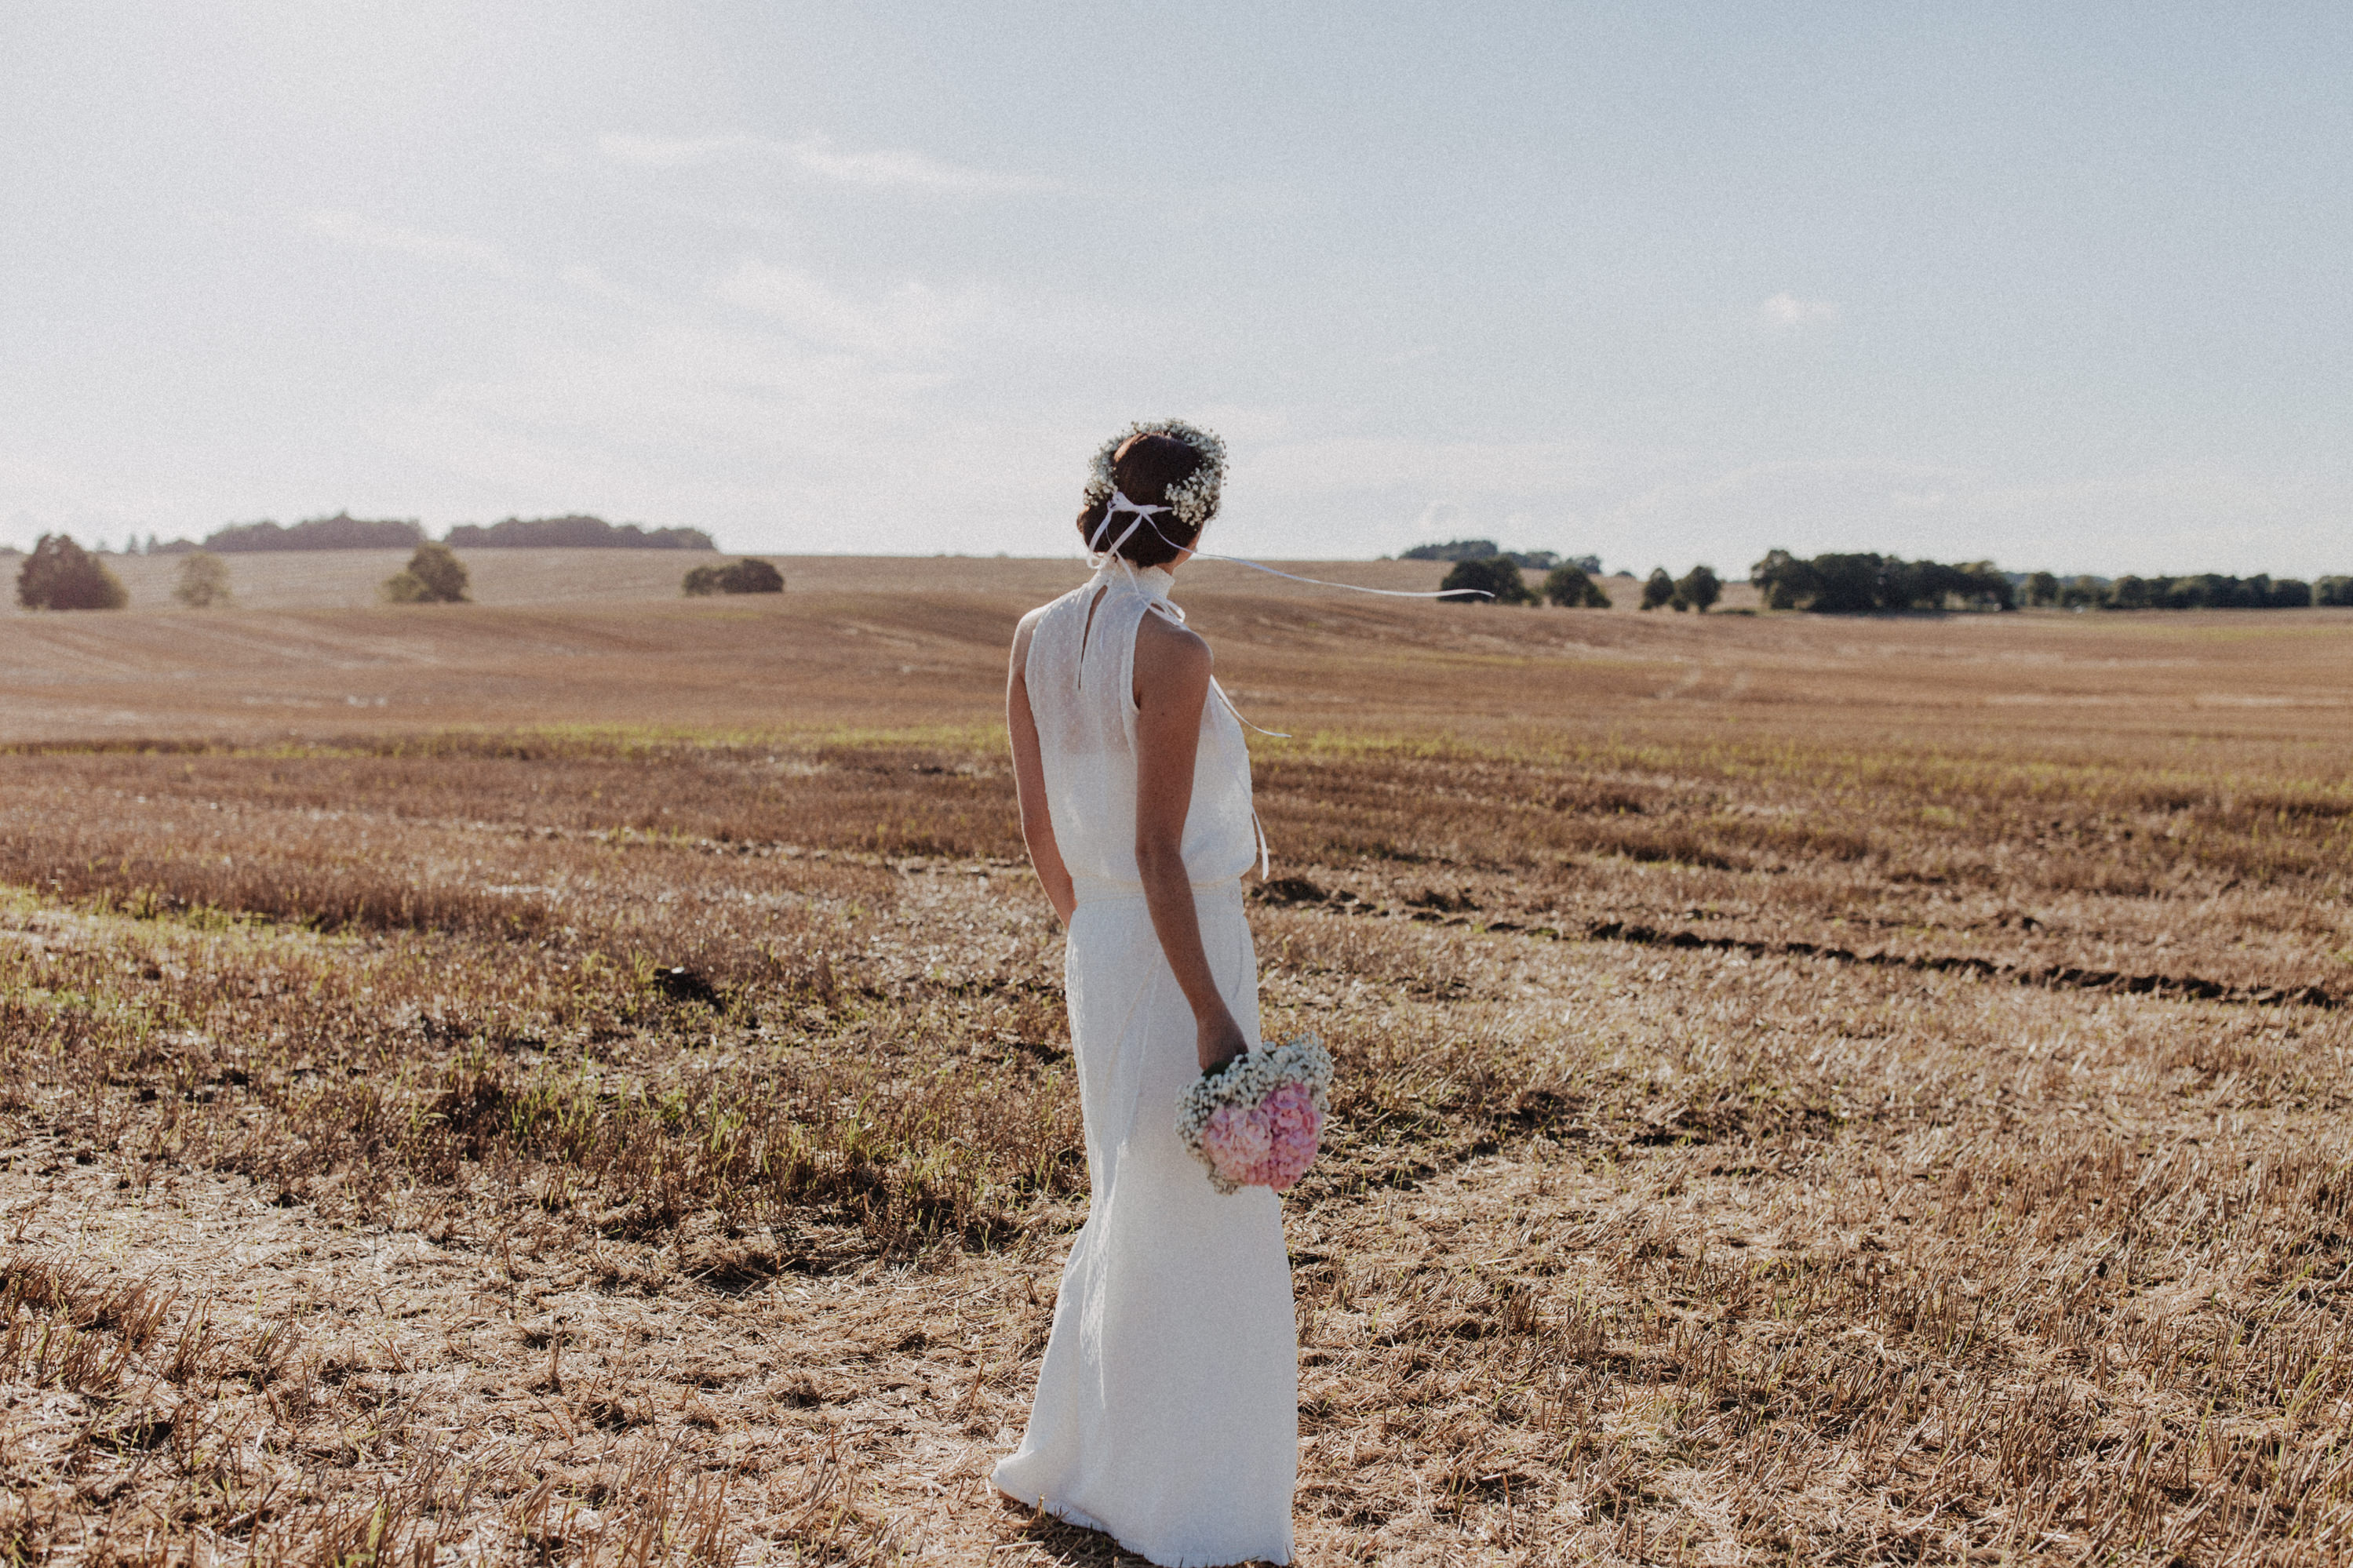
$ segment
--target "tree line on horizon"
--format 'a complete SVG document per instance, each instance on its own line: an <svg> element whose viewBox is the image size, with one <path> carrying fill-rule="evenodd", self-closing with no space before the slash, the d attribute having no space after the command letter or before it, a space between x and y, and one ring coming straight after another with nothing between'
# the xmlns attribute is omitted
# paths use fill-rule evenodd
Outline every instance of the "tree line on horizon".
<svg viewBox="0 0 2353 1568"><path fill-rule="evenodd" d="M2327 576L2314 582L2257 574L2244 578L2219 574L2148 577L2127 575L2107 580L2081 575L2064 584L2052 572L2007 573L1987 561L1952 564L1867 552L1831 553L1802 559L1778 548L1752 566L1750 576L1768 608L1847 614L1954 608L2005 611L2025 606L2072 609L2271 609L2353 605L2353 576Z"/></svg>
<svg viewBox="0 0 2353 1568"><path fill-rule="evenodd" d="M2067 608L2143 609L2353 607L2353 575L2327 575L2308 584L2295 579L2274 580L2263 574L2244 579L2215 574L2142 578L2132 574L2107 581L2082 575L2063 584L2046 572L2029 574L2027 588L2030 604Z"/></svg>
<svg viewBox="0 0 2353 1568"><path fill-rule="evenodd" d="M1987 561L1948 563L1868 552L1830 552L1805 559L1778 547L1752 565L1748 575L1767 609L1820 614L1860 614L1957 610L2003 612L2025 606L2074 609L2145 609L2353 607L2353 576L2326 576L2315 582L2207 574L2179 576L2060 579L2050 572L2010 573ZM1609 608L1611 602L1593 578L1600 574L1598 557L1588 555L1565 562L1553 552L1505 552L1488 540L1461 540L1414 547L1397 559L1453 562L1440 589L1471 591L1456 602ZM1643 582L1641 609L1707 610L1719 600L1723 584L1712 568L1702 564L1679 579L1656 567ZM1522 571L1536 560L1552 564L1540 587L1530 587Z"/></svg>
<svg viewBox="0 0 2353 1568"><path fill-rule="evenodd" d="M427 531L417 520L366 520L341 512L285 526L269 520L227 525L210 533L199 543L181 537L164 542L150 532L143 543L133 533L121 553L144 555L192 553L200 550L220 553L305 551L411 549L428 541ZM440 542L454 548L587 548L663 549L715 552L718 545L705 530L677 526L649 529L636 523L614 524L590 514L572 514L561 517L532 519L512 517L489 525L453 524ZM106 553L102 541L95 553Z"/></svg>

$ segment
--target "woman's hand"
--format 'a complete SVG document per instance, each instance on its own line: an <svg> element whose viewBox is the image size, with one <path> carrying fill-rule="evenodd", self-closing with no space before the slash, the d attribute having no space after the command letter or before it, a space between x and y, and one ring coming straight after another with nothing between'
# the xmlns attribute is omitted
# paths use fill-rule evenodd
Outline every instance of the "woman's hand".
<svg viewBox="0 0 2353 1568"><path fill-rule="evenodd" d="M1197 1052L1199 1068L1206 1073L1249 1051L1249 1042L1231 1015L1221 1010L1219 1016L1200 1022L1197 1026Z"/></svg>

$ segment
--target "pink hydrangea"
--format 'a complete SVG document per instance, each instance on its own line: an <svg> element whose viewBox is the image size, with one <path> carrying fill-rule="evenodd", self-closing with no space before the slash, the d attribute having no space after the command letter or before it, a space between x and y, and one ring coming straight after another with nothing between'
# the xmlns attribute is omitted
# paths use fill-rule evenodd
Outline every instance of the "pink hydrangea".
<svg viewBox="0 0 2353 1568"><path fill-rule="evenodd" d="M1316 1157L1326 1114L1334 1065L1316 1037L1306 1034L1270 1049L1252 1050L1206 1073L1180 1094L1175 1128L1181 1142L1206 1166L1211 1184L1222 1194L1256 1184L1282 1193L1293 1185Z"/></svg>
<svg viewBox="0 0 2353 1568"><path fill-rule="evenodd" d="M1222 1104L1211 1116L1201 1135L1202 1145L1219 1175L1238 1185L1263 1185L1282 1193L1294 1184L1316 1157L1322 1119L1308 1086L1293 1081L1279 1085L1254 1106Z"/></svg>

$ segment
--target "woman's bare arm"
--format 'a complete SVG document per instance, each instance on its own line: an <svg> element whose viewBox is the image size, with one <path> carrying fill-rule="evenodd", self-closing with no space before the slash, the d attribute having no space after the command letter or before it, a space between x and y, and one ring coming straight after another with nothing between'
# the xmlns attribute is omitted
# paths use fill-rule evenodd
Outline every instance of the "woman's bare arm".
<svg viewBox="0 0 2353 1568"><path fill-rule="evenodd" d="M1156 615L1147 614L1136 630L1134 692L1139 707L1136 858L1152 921L1170 967L1196 1018L1198 1062L1204 1071L1250 1049L1248 1042L1219 990L1202 943L1192 886L1182 855L1183 832L1190 803L1200 723L1211 677L1211 651L1198 635Z"/></svg>
<svg viewBox="0 0 2353 1568"><path fill-rule="evenodd" d="M1034 612L1020 623L1010 656L1007 705L1022 833L1032 864L1058 916L1067 925L1076 905L1071 880L1054 837L1048 804L1039 734L1026 687L1026 662L1039 613Z"/></svg>

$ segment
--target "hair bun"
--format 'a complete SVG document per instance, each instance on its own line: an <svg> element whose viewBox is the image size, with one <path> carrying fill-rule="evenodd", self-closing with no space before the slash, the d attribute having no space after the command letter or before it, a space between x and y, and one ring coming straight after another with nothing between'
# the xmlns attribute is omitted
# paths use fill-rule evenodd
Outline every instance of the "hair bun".
<svg viewBox="0 0 2353 1568"><path fill-rule="evenodd" d="M1093 456L1078 526L1092 546L1114 489L1145 505L1166 505L1170 510L1132 532L1116 552L1135 566L1165 565L1191 546L1219 505L1227 450L1218 436L1179 420L1135 422L1103 444Z"/></svg>

